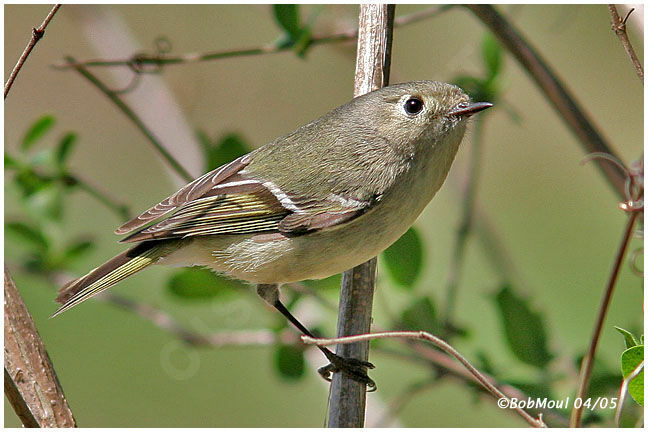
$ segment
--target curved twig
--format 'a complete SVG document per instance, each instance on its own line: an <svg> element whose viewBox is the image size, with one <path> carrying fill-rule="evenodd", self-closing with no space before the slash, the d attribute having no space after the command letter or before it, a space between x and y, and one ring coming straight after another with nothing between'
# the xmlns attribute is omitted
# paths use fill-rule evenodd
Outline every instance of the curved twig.
<svg viewBox="0 0 648 432"><path fill-rule="evenodd" d="M504 399L510 402L509 398L496 387L478 370L463 356L445 341L425 331L389 331L391 332L371 333L345 337L325 339L323 338L313 338L306 336L301 337L304 343L320 345L346 344L377 339L397 338L420 339L429 341L462 363L481 384L492 394L499 399ZM532 427L546 427L541 415L536 419L532 417L521 408L516 407L514 408Z"/></svg>

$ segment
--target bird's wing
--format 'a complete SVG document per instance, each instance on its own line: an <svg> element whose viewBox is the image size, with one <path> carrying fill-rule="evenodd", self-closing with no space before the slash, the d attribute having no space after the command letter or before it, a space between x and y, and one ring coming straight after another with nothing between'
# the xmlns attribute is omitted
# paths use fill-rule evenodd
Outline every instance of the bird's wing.
<svg viewBox="0 0 648 432"><path fill-rule="evenodd" d="M116 229L115 233L119 235L129 233L171 212L179 207L200 197L206 193L216 185L222 182L238 172L246 166L249 162L249 154L237 158L233 161L207 173L191 182L172 195Z"/></svg>
<svg viewBox="0 0 648 432"><path fill-rule="evenodd" d="M317 201L285 192L269 181L246 175L244 168L248 161L244 156L231 163L202 176L176 193L118 229L117 234L135 231L121 242L137 242L146 240L180 238L208 235L279 233L291 235L298 235L337 225L347 221L366 211L372 202L331 194L326 199ZM150 226L145 225L164 217Z"/></svg>

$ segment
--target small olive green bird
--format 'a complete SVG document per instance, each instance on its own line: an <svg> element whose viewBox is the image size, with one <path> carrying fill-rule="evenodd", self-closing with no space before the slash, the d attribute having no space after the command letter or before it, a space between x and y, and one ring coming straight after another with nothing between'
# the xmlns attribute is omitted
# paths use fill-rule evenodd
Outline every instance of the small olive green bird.
<svg viewBox="0 0 648 432"><path fill-rule="evenodd" d="M444 182L464 134L470 116L493 105L486 102L472 102L462 90L454 85L431 81L416 81L389 86L358 97L292 132L198 178L116 230L116 234L129 234L121 241L134 246L62 288L56 300L62 304L54 317L152 264L175 266L203 266L232 277L259 284L258 292L266 301L286 315L304 333L311 334L293 318L279 301L277 284L328 277L365 262L391 245L410 227ZM330 351L322 349L330 360L336 360Z"/></svg>

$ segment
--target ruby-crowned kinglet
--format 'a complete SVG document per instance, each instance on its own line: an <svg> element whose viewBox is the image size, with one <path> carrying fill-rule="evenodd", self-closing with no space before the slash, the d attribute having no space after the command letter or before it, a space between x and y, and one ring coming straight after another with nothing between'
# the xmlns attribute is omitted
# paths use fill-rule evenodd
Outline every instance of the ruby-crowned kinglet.
<svg viewBox="0 0 648 432"><path fill-rule="evenodd" d="M236 278L260 284L259 294L288 317L278 298L278 291L266 285L329 277L358 265L377 255L398 239L413 223L444 182L465 131L467 117L493 105L486 102L473 103L459 87L441 82L418 81L389 86L358 97L293 132L202 176L116 230L116 234L129 234L122 242L138 244L63 287L57 299L62 304L55 316L152 264L176 266L204 266ZM288 318L306 334L311 334L293 318ZM323 349L329 360L333 354Z"/></svg>
<svg viewBox="0 0 648 432"><path fill-rule="evenodd" d="M137 245L63 287L57 299L62 304L55 316L152 264L176 266L203 266L239 279L262 284L277 284L328 277L363 263L395 242L412 224L441 186L446 177L464 133L468 117L493 105L486 102L474 102L457 86L433 81L416 81L389 86L358 97L306 125L200 177L116 230L117 234L131 234L121 241Z"/></svg>

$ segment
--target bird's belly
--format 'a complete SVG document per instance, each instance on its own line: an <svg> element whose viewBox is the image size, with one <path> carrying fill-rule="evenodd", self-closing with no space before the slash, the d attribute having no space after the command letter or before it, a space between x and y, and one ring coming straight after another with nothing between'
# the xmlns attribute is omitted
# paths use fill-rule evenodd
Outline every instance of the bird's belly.
<svg viewBox="0 0 648 432"><path fill-rule="evenodd" d="M399 200L388 200L392 205L380 203L370 211L338 227L319 231L314 233L268 241L258 241L249 235L199 237L187 241L186 245L160 261L161 265L186 266L196 265L205 266L233 277L255 283L287 283L310 279L320 279L342 272L362 263L377 255L398 239L413 223L427 202L416 205L409 205L406 198Z"/></svg>
<svg viewBox="0 0 648 432"><path fill-rule="evenodd" d="M268 241L256 241L252 235L208 236L188 239L186 245L160 261L163 264L182 266L201 265L233 277L255 283L285 283L311 279L320 279L342 272L360 264L379 254L406 232L436 193L445 179L448 171L418 170L428 175L405 177L370 210L356 218L339 226L304 235ZM454 157L455 148L436 157ZM435 161L428 161L434 165Z"/></svg>

